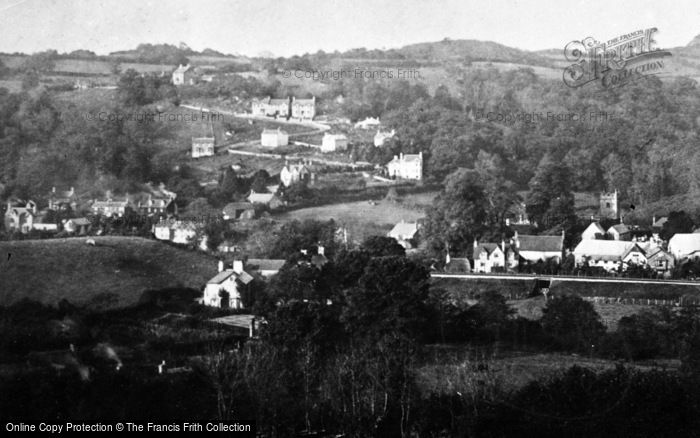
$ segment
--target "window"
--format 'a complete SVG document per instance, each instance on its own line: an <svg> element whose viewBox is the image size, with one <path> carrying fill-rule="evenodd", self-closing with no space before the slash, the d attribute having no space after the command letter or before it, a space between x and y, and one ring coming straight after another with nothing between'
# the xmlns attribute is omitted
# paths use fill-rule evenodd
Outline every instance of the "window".
<svg viewBox="0 0 700 438"><path fill-rule="evenodd" d="M611 208L611 204L608 202L606 202L606 208Z"/></svg>

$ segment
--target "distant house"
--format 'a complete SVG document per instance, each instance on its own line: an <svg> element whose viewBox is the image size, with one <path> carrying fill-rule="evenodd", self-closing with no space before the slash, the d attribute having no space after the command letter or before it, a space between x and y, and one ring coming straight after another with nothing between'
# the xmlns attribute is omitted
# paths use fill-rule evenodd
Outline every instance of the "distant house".
<svg viewBox="0 0 700 438"><path fill-rule="evenodd" d="M626 225L622 224L618 224L610 227L607 232L611 237L615 240L629 241L631 236L631 231Z"/></svg>
<svg viewBox="0 0 700 438"><path fill-rule="evenodd" d="M343 151L347 150L348 145L348 141L347 137L343 134L330 134L326 132L322 140L321 151L324 152L328 152Z"/></svg>
<svg viewBox="0 0 700 438"><path fill-rule="evenodd" d="M581 236L582 240L592 240L601 239L605 236L606 232L598 222L593 222L583 231Z"/></svg>
<svg viewBox="0 0 700 438"><path fill-rule="evenodd" d="M48 209L57 211L70 209L75 210L77 207L77 200L78 200L73 187L72 187L67 191L59 191L57 192L55 187L52 187L52 190L48 198Z"/></svg>
<svg viewBox="0 0 700 438"><path fill-rule="evenodd" d="M466 258L448 257L445 264L444 269L445 272L454 274L461 273L467 273L471 272L471 268L470 259Z"/></svg>
<svg viewBox="0 0 700 438"><path fill-rule="evenodd" d="M26 202L22 201L8 201L4 219L5 230L10 231L17 231L24 234L29 233L33 228L34 219L37 213L36 203L30 200Z"/></svg>
<svg viewBox="0 0 700 438"><path fill-rule="evenodd" d="M678 233L671 237L668 244L668 251L675 259L679 263L686 260L700 260L700 234L694 233Z"/></svg>
<svg viewBox="0 0 700 438"><path fill-rule="evenodd" d="M101 215L109 217L114 217L112 216L120 217L124 215L128 207L132 207L128 197L123 200L113 200L109 195L106 200L94 201L91 207L93 214L97 215Z"/></svg>
<svg viewBox="0 0 700 438"><path fill-rule="evenodd" d="M253 204L249 202L234 202L226 205L223 210L223 220L248 219L255 219L255 208Z"/></svg>
<svg viewBox="0 0 700 438"><path fill-rule="evenodd" d="M173 84L177 86L182 85L194 85L196 82L196 75L193 67L188 64L186 65L180 65L173 71L172 76L172 80Z"/></svg>
<svg viewBox="0 0 700 438"><path fill-rule="evenodd" d="M657 247L653 250L647 252L647 263L649 267L655 270L659 273L663 274L668 272L672 270L675 265L675 261L673 256L659 247Z"/></svg>
<svg viewBox="0 0 700 438"><path fill-rule="evenodd" d="M514 253L504 241L500 244L494 243L479 243L475 238L473 252L473 271L479 273L489 273L495 270L503 270L503 271L517 267L517 260Z"/></svg>
<svg viewBox="0 0 700 438"><path fill-rule="evenodd" d="M174 198L168 197L153 197L150 193L145 201L139 201L137 208L140 213L145 215L162 214L170 212L175 212L175 207Z"/></svg>
<svg viewBox="0 0 700 438"><path fill-rule="evenodd" d="M215 137L193 137L192 140L191 152L192 158L197 158L211 156L215 155Z"/></svg>
<svg viewBox="0 0 700 438"><path fill-rule="evenodd" d="M265 147L274 147L287 146L289 143L289 137L287 132L282 130L278 128L277 130L271 129L264 129L261 134L261 145Z"/></svg>
<svg viewBox="0 0 700 438"><path fill-rule="evenodd" d="M647 259L645 251L641 246L634 242L611 240L582 240L573 251L575 259L576 265L580 266L588 263L589 266L600 267L608 271L616 271L622 266L623 270L631 264L643 266L647 264Z"/></svg>
<svg viewBox="0 0 700 438"><path fill-rule="evenodd" d="M306 120L312 120L315 116L315 96L310 99L298 99L295 97L292 98L291 107L291 117L295 119Z"/></svg>
<svg viewBox="0 0 700 438"><path fill-rule="evenodd" d="M409 223L402 220L399 224L398 222L386 236L393 238L402 246L406 249L412 249L414 244L414 239L416 238L418 230L418 224L415 222Z"/></svg>
<svg viewBox="0 0 700 438"><path fill-rule="evenodd" d="M173 237L173 231L172 227L175 221L169 220L162 220L155 224L153 230L156 239L170 241Z"/></svg>
<svg viewBox="0 0 700 438"><path fill-rule="evenodd" d="M243 261L239 260L235 260L231 269L224 269L221 261L218 274L208 281L205 287L203 299L203 304L210 306L217 307L239 309L243 309L243 297L244 289L253 281L254 277L245 271L243 267Z"/></svg>
<svg viewBox="0 0 700 438"><path fill-rule="evenodd" d="M90 230L92 226L91 222L87 218L81 217L67 220L64 224L64 230L70 233L74 233L82 235L87 234Z"/></svg>
<svg viewBox="0 0 700 438"><path fill-rule="evenodd" d="M278 273L279 271L284 265L286 261L283 259L248 259L246 263L246 269L250 272L255 272L259 274L264 277L269 277Z"/></svg>
<svg viewBox="0 0 700 438"><path fill-rule="evenodd" d="M247 199L250 203L264 205L273 210L282 206L283 203L276 194L272 193L256 193L253 190Z"/></svg>
<svg viewBox="0 0 700 438"><path fill-rule="evenodd" d="M389 139L393 138L395 134L395 130L391 129L393 130L389 132L385 132L377 131L377 132L374 137L374 146L377 147L381 147L387 139Z"/></svg>
<svg viewBox="0 0 700 438"><path fill-rule="evenodd" d="M668 221L668 217L665 216L661 217L657 220L656 217L653 217L652 222L652 230L653 232L658 234L663 228L664 224Z"/></svg>
<svg viewBox="0 0 700 438"><path fill-rule="evenodd" d="M540 261L554 260L561 263L563 255L564 243L564 234L556 236L519 235L516 231L512 240L514 249L522 260L533 263Z"/></svg>
<svg viewBox="0 0 700 438"><path fill-rule="evenodd" d="M273 99L269 96L263 99L255 99L252 103L252 114L257 116L289 118L291 111L289 98L279 99Z"/></svg>
<svg viewBox="0 0 700 438"><path fill-rule="evenodd" d="M239 246L235 244L236 243L231 240L225 240L219 244L216 251L224 253L235 252L236 252L240 250Z"/></svg>
<svg viewBox="0 0 700 438"><path fill-rule="evenodd" d="M394 178L401 179L422 180L423 160L422 151L418 154L404 154L402 153L398 156L396 156L386 165L389 176Z"/></svg>
<svg viewBox="0 0 700 438"><path fill-rule="evenodd" d="M295 183L300 182L310 182L311 180L312 174L310 170L307 166L302 163L292 164L286 163L280 173L280 179L282 183L285 187L288 187Z"/></svg>
<svg viewBox="0 0 700 438"><path fill-rule="evenodd" d="M354 125L355 129L368 129L378 127L380 126L380 122L378 118L374 118L370 117L360 121L359 121Z"/></svg>

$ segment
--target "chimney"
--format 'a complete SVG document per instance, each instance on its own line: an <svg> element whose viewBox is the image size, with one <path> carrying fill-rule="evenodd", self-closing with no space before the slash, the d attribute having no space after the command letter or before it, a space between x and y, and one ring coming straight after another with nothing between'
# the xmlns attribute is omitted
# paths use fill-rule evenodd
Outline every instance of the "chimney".
<svg viewBox="0 0 700 438"><path fill-rule="evenodd" d="M399 156L400 160L403 160L404 159L404 155L402 151Z"/></svg>
<svg viewBox="0 0 700 438"><path fill-rule="evenodd" d="M239 274L241 274L242 273L244 269L243 264L243 260L234 260L233 263L233 269L234 273Z"/></svg>
<svg viewBox="0 0 700 438"><path fill-rule="evenodd" d="M506 250L505 245L505 242L502 238L501 247L502 250L505 254Z"/></svg>
<svg viewBox="0 0 700 438"><path fill-rule="evenodd" d="M224 269L224 262L221 260L219 260L218 263L218 272L221 273Z"/></svg>
<svg viewBox="0 0 700 438"><path fill-rule="evenodd" d="M653 216L652 221L652 226L656 223L656 219L655 216Z"/></svg>
<svg viewBox="0 0 700 438"><path fill-rule="evenodd" d="M476 238L474 238L473 245L474 248L477 248L478 246L478 242Z"/></svg>
<svg viewBox="0 0 700 438"><path fill-rule="evenodd" d="M54 185L52 188L52 193L55 193L56 191L56 189Z"/></svg>

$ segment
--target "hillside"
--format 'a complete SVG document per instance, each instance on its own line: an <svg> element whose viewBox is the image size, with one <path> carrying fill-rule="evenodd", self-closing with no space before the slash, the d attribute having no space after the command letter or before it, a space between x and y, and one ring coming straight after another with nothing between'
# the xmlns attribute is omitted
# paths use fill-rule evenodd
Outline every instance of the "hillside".
<svg viewBox="0 0 700 438"><path fill-rule="evenodd" d="M216 261L211 257L199 253L177 249L156 241L141 238L108 236L110 237L95 237L96 246L85 245L85 238L13 241L0 242L0 305L6 305L24 298L54 304L64 298L73 303L97 307L113 307L127 305L136 302L145 290L179 286L199 289L217 270Z"/></svg>
<svg viewBox="0 0 700 438"><path fill-rule="evenodd" d="M534 53L510 47L490 41L466 40L454 40L446 39L438 42L430 42L414 44L402 47L396 51L408 59L424 59L432 61L466 60L481 61L497 61L547 66L550 64L548 60Z"/></svg>

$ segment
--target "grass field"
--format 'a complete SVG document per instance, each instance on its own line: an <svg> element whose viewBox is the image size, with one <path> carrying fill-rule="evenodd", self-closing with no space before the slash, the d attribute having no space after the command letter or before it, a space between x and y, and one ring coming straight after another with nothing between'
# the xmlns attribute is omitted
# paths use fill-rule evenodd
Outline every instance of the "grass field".
<svg viewBox="0 0 700 438"><path fill-rule="evenodd" d="M406 208L397 203L382 200L373 205L366 201L362 201L306 208L284 213L275 218L281 220L304 220L308 219L325 220L333 219L340 225L347 227L348 231L348 239L360 242L369 235L384 234L391 230L394 225L402 220L409 222L414 222L425 215L425 211Z"/></svg>
<svg viewBox="0 0 700 438"><path fill-rule="evenodd" d="M198 289L217 272L216 260L211 257L195 252L177 249L156 241L134 237L95 237L97 245L93 247L85 244L85 239L78 238L0 242L0 305L6 305L24 298L54 304L64 298L73 303L94 306L114 307L128 305L137 301L144 290L171 287L189 287Z"/></svg>

